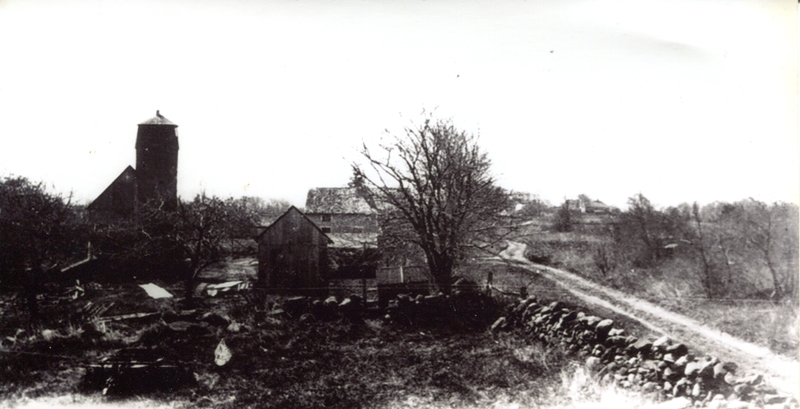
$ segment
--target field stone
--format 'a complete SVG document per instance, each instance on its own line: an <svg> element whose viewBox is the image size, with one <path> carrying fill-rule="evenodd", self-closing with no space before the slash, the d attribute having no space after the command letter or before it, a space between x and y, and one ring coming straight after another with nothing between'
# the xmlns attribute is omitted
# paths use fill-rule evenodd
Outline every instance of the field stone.
<svg viewBox="0 0 800 409"><path fill-rule="evenodd" d="M597 332L599 336L603 337L607 336L609 331L611 330L614 323L614 321L610 319L604 319L596 324L595 329Z"/></svg>
<svg viewBox="0 0 800 409"><path fill-rule="evenodd" d="M754 385L759 384L763 380L763 376L760 374L753 374L742 379L741 382L743 382L750 385Z"/></svg>
<svg viewBox="0 0 800 409"><path fill-rule="evenodd" d="M333 308L338 307L338 301L335 296L329 296L323 303L323 305L327 308Z"/></svg>
<svg viewBox="0 0 800 409"><path fill-rule="evenodd" d="M351 298L347 297L349 298L345 298L342 302L338 304L339 309L343 311L348 311L356 307L356 304Z"/></svg>
<svg viewBox="0 0 800 409"><path fill-rule="evenodd" d="M496 333L497 333L502 330L505 329L506 323L507 321L505 317L500 317L492 324L491 328L491 332Z"/></svg>
<svg viewBox="0 0 800 409"><path fill-rule="evenodd" d="M712 362L714 361L708 361L700 364L701 368L697 376L703 379L710 380L714 379L714 369L715 365Z"/></svg>
<svg viewBox="0 0 800 409"><path fill-rule="evenodd" d="M757 392L761 394L777 394L777 390L774 388L766 384L761 384L755 386L756 393Z"/></svg>
<svg viewBox="0 0 800 409"><path fill-rule="evenodd" d="M602 321L602 319L598 317L589 315L591 316L585 316L577 320L582 323L588 327L596 327L597 324Z"/></svg>
<svg viewBox="0 0 800 409"><path fill-rule="evenodd" d="M594 373L598 372L601 368L602 364L602 362L598 357L594 356L591 356L586 359L586 365L585 363L586 368L589 372Z"/></svg>
<svg viewBox="0 0 800 409"><path fill-rule="evenodd" d="M611 337L618 336L622 336L626 330L622 329L613 328L609 331L608 336Z"/></svg>
<svg viewBox="0 0 800 409"><path fill-rule="evenodd" d="M723 365L724 369L728 372L733 373L735 373L738 368L738 366L736 363L732 362L724 362Z"/></svg>
<svg viewBox="0 0 800 409"><path fill-rule="evenodd" d="M684 371L684 375L688 377L693 377L697 375L700 371L701 369L701 364L697 362L690 362L688 363L687 363Z"/></svg>
<svg viewBox="0 0 800 409"><path fill-rule="evenodd" d="M693 360L692 356L687 354L679 358L675 362L675 366L679 368L684 368L689 362Z"/></svg>
<svg viewBox="0 0 800 409"><path fill-rule="evenodd" d="M665 348L665 352L671 354L675 357L685 356L688 352L688 348L685 344L681 343L678 344L670 345Z"/></svg>
<svg viewBox="0 0 800 409"><path fill-rule="evenodd" d="M781 403L777 403L779 404L765 404L763 407L763 409L790 409L790 406L787 404Z"/></svg>
<svg viewBox="0 0 800 409"><path fill-rule="evenodd" d="M692 407L692 402L690 399L683 397L678 397L673 399L663 402L653 407L655 409L686 409Z"/></svg>
<svg viewBox="0 0 800 409"><path fill-rule="evenodd" d="M640 351L644 351L649 350L652 348L652 342L648 341L649 340L642 338L644 339L640 339L633 344L632 343L631 348L638 352Z"/></svg>
<svg viewBox="0 0 800 409"><path fill-rule="evenodd" d="M566 323L570 323L576 320L578 315L579 314L575 311L570 311L570 312L563 316L562 318L562 322Z"/></svg>
<svg viewBox="0 0 800 409"><path fill-rule="evenodd" d="M604 345L608 346L612 346L623 347L626 345L625 340L626 342L626 338L621 336L610 336L605 339Z"/></svg>
<svg viewBox="0 0 800 409"><path fill-rule="evenodd" d="M725 407L727 409L746 409L750 408L750 406L747 402L740 400L735 400L733 401L728 401Z"/></svg>
<svg viewBox="0 0 800 409"><path fill-rule="evenodd" d="M655 391L658 385L654 382L650 381L645 383L642 386L642 391L648 393L646 392L651 392Z"/></svg>
<svg viewBox="0 0 800 409"><path fill-rule="evenodd" d="M672 343L672 340L667 336L663 336L652 342L652 348L656 350L660 350L665 349Z"/></svg>
<svg viewBox="0 0 800 409"><path fill-rule="evenodd" d="M670 368L668 367L663 370L662 374L662 378L668 380L673 380L677 377L677 373Z"/></svg>
<svg viewBox="0 0 800 409"><path fill-rule="evenodd" d="M702 392L700 383L695 383L692 389L691 396L695 398L699 397L701 393Z"/></svg>
<svg viewBox="0 0 800 409"><path fill-rule="evenodd" d="M606 349L600 344L596 344L592 349L591 354L598 357L602 356L602 355Z"/></svg>
<svg viewBox="0 0 800 409"><path fill-rule="evenodd" d="M788 397L784 395L770 394L768 394L762 397L765 404L781 404L787 401Z"/></svg>
<svg viewBox="0 0 800 409"><path fill-rule="evenodd" d="M755 390L753 386L748 384L739 384L735 386L734 387L734 391L738 396L743 397L751 393Z"/></svg>
<svg viewBox="0 0 800 409"><path fill-rule="evenodd" d="M723 395L722 399L718 400L714 399L705 406L709 409L726 409L727 407L727 402ZM716 399L716 396L722 396L720 395L716 395L715 397Z"/></svg>

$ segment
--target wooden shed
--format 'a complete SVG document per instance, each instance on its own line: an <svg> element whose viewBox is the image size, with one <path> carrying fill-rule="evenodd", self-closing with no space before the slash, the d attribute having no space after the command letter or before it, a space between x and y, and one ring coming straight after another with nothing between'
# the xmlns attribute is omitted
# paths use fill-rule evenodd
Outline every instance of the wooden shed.
<svg viewBox="0 0 800 409"><path fill-rule="evenodd" d="M258 285L265 288L294 293L312 294L323 292L326 285L327 273L327 245L333 242L319 227L296 208L292 206L281 216L270 225L257 237L258 247Z"/></svg>

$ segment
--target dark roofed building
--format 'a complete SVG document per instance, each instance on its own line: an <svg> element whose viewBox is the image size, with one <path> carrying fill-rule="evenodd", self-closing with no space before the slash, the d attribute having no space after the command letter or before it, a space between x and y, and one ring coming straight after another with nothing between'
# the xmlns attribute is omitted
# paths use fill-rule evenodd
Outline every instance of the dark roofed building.
<svg viewBox="0 0 800 409"><path fill-rule="evenodd" d="M127 218L132 217L135 212L137 199L136 198L137 191L136 184L136 173L132 166L128 166L92 203L87 206L87 210L94 213L101 211L107 212L109 216L123 218Z"/></svg>
<svg viewBox="0 0 800 409"><path fill-rule="evenodd" d="M167 209L175 208L177 204L177 166L179 149L176 125L156 111L156 116L138 125L136 144L136 169L129 166L86 208L94 215L128 218L136 213L139 205L153 201L160 202Z"/></svg>

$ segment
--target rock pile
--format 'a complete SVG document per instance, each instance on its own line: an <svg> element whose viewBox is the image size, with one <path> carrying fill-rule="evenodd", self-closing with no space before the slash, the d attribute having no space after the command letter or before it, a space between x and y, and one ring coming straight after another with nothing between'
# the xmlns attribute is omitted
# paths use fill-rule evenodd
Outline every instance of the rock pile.
<svg viewBox="0 0 800 409"><path fill-rule="evenodd" d="M498 319L490 329L495 332L517 328L523 330L529 338L548 345L557 346L583 357L587 370L603 382L613 383L624 388L637 389L647 393L658 394L667 399L676 398L675 403L683 402L687 405L681 407L738 408L762 407L771 408L798 408L797 400L789 396L778 392L764 383L761 375L737 377L737 364L723 361L711 356L694 355L685 344L675 342L666 336L655 340L641 339L626 333L624 329L614 327L614 321L594 316L566 307L562 302L553 302L546 305L540 304L534 297L529 297L510 307L507 315Z"/></svg>

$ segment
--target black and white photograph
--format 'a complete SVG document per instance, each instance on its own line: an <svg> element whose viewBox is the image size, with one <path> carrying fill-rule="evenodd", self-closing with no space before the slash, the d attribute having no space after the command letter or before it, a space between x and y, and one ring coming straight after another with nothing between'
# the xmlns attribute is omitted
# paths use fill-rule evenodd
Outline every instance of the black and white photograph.
<svg viewBox="0 0 800 409"><path fill-rule="evenodd" d="M800 139L798 2L786 0L139 0L0 0L0 408L489 408L800 409L800 271Z"/></svg>

